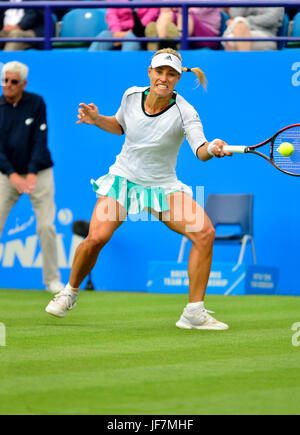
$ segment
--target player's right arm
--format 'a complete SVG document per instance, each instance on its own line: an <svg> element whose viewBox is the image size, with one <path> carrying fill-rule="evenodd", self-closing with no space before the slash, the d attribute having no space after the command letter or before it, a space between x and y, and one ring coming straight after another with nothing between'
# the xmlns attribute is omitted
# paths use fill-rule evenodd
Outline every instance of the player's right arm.
<svg viewBox="0 0 300 435"><path fill-rule="evenodd" d="M111 117L100 115L98 109L96 105L91 103L87 105L84 103L80 103L78 111L78 119L77 124L84 123L90 125L94 125L103 130L113 134L119 135L123 135L123 130L117 120L115 116L111 116Z"/></svg>

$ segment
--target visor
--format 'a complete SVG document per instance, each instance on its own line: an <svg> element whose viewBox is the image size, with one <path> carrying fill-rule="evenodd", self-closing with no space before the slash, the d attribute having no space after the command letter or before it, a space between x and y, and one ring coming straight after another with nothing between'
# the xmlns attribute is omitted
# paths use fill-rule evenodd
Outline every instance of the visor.
<svg viewBox="0 0 300 435"><path fill-rule="evenodd" d="M182 72L182 65L180 59L176 56L172 54L166 53L162 53L153 57L151 64L151 68L155 68L163 66L169 66L176 70L180 75Z"/></svg>

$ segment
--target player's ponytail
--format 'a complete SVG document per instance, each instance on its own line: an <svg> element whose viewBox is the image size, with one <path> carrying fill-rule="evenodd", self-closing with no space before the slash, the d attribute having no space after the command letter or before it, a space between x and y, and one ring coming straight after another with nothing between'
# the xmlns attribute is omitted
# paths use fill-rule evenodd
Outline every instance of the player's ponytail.
<svg viewBox="0 0 300 435"><path fill-rule="evenodd" d="M185 72L192 72L196 75L198 82L198 83L202 85L202 87L206 89L207 85L207 79L204 72L199 68L197 67L191 68L182 67L182 71Z"/></svg>

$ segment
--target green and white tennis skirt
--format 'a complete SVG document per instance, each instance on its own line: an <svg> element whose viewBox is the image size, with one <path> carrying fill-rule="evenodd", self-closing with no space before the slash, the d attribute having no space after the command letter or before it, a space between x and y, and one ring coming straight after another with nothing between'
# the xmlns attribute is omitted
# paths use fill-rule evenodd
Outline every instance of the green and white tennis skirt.
<svg viewBox="0 0 300 435"><path fill-rule="evenodd" d="M189 196L193 196L192 190L190 188L179 181L177 181L176 185L166 188L160 187L153 187L140 185L132 182L123 177L115 175L109 174L99 178L98 180L90 180L97 197L103 196L107 196L116 200L125 209L128 214L137 214L143 211L150 211L150 209L160 212L168 211L169 209L167 198L168 195L175 192L180 191L187 193Z"/></svg>

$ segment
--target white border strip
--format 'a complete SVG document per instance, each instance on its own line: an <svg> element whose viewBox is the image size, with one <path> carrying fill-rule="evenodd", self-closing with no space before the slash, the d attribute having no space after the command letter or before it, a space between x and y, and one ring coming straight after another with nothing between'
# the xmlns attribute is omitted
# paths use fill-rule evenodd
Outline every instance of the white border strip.
<svg viewBox="0 0 300 435"><path fill-rule="evenodd" d="M227 291L224 295L226 296L230 294L237 285L244 279L245 279L246 275L246 272L244 272L237 280Z"/></svg>

